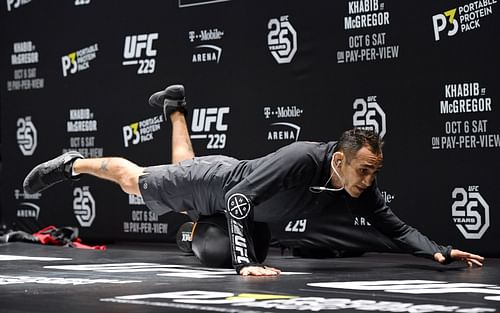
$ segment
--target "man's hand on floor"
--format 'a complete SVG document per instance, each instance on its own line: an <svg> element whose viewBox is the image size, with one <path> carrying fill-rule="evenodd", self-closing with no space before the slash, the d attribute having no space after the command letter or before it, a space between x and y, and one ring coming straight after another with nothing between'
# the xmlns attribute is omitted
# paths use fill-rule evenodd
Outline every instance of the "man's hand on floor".
<svg viewBox="0 0 500 313"><path fill-rule="evenodd" d="M240 275L245 276L276 276L280 274L281 272L279 269L267 266L244 266L240 271Z"/></svg>
<svg viewBox="0 0 500 313"><path fill-rule="evenodd" d="M470 268L474 265L479 266L477 267L482 267L483 265L484 258L481 256L477 255L467 252L456 249L452 249L451 254L451 258L455 261L462 261L466 263ZM436 253L435 255L434 253L434 258L437 262L442 263L446 262L445 261L445 257L440 253Z"/></svg>

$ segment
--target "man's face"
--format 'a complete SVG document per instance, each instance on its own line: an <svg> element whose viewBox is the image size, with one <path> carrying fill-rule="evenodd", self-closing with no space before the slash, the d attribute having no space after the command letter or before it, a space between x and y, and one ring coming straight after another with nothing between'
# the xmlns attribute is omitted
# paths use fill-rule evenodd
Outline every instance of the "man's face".
<svg viewBox="0 0 500 313"><path fill-rule="evenodd" d="M340 173L344 180L345 191L351 196L357 199L365 189L372 185L377 173L382 166L382 155L377 155L370 151L367 147L362 147L356 154L349 164L344 161L341 166Z"/></svg>

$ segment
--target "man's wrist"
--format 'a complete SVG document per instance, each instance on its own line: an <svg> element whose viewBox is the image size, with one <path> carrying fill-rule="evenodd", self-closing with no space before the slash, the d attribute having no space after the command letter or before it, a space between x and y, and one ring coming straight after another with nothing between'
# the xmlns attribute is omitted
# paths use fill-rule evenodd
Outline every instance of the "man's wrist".
<svg viewBox="0 0 500 313"><path fill-rule="evenodd" d="M250 266L263 266L262 264L256 263L242 263L244 264L239 264L235 266L234 266L237 273L238 274L240 274L240 271L244 268Z"/></svg>

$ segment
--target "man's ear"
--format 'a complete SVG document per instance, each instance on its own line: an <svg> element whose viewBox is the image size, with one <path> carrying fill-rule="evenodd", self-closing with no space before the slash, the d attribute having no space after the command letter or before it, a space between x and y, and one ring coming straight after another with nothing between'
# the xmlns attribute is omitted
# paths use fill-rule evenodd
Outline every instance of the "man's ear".
<svg viewBox="0 0 500 313"><path fill-rule="evenodd" d="M338 151L333 154L333 164L338 167L341 166L344 161L345 157L344 153Z"/></svg>

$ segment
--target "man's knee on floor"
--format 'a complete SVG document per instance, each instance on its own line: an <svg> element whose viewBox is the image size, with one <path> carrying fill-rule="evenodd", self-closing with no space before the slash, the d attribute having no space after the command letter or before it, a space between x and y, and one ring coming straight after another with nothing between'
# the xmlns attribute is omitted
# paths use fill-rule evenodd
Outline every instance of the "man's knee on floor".
<svg viewBox="0 0 500 313"><path fill-rule="evenodd" d="M231 250L226 217L222 215L207 216L200 218L194 229L192 237L192 248L193 252L203 265L211 267L232 267ZM255 252L258 262L262 263L266 259L271 235L268 226L264 223L254 223L253 239Z"/></svg>
<svg viewBox="0 0 500 313"><path fill-rule="evenodd" d="M203 265L211 267L231 267L232 264L230 246L230 241L227 229L224 225L226 217L222 216L223 219L218 218L214 219L209 217L208 220L201 220L197 222L192 235L192 248L193 252Z"/></svg>

